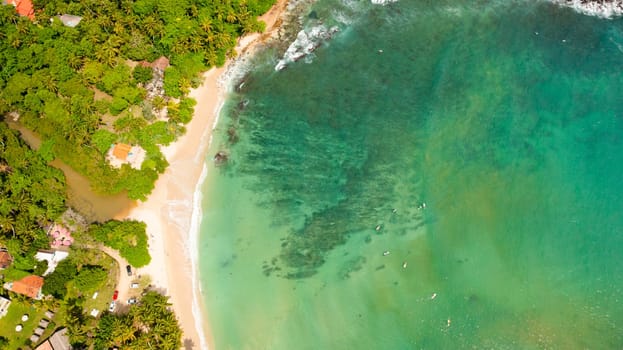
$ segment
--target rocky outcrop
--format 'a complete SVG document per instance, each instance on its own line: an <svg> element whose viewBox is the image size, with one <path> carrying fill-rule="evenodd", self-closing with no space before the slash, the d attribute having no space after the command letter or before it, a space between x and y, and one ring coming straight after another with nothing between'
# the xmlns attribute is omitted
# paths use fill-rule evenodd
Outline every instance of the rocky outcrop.
<svg viewBox="0 0 623 350"><path fill-rule="evenodd" d="M286 68L289 63L295 62L309 55L319 47L324 41L328 40L336 34L340 29L336 26L329 28L323 25L318 25L307 31L305 30L301 30L294 41L290 45L284 54L283 58L279 61L275 67L276 72L285 68Z"/></svg>

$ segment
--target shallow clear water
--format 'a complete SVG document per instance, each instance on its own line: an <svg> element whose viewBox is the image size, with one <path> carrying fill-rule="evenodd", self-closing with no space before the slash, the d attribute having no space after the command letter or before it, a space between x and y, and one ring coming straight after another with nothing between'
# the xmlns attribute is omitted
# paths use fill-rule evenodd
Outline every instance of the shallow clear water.
<svg viewBox="0 0 623 350"><path fill-rule="evenodd" d="M200 242L200 271L211 326L217 349L418 349L482 348L508 349L573 348L622 349L623 335L619 330L623 317L623 197L623 103L622 86L623 22L594 19L543 2L503 1L401 1L384 7L358 1L319 0L312 16L342 29L310 57L275 73L276 52L266 52L257 58L255 68L225 108L211 152L228 149L232 158L227 165L215 169L211 163L204 190L204 214ZM235 131L238 142L230 142L228 133ZM309 17L307 28L318 23Z"/></svg>

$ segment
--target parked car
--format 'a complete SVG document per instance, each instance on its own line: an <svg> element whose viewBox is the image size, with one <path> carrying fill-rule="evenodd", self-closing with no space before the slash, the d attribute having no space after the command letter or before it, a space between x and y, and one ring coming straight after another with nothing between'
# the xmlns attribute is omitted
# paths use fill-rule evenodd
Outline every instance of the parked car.
<svg viewBox="0 0 623 350"><path fill-rule="evenodd" d="M128 276L132 276L132 270L131 265L127 265L126 268L126 269Z"/></svg>
<svg viewBox="0 0 623 350"><path fill-rule="evenodd" d="M137 299L135 298L130 298L129 300L128 298L127 304L135 304L137 303Z"/></svg>
<svg viewBox="0 0 623 350"><path fill-rule="evenodd" d="M112 298L113 301L116 301L118 297L118 292L119 294L118 290L115 290Z"/></svg>
<svg viewBox="0 0 623 350"><path fill-rule="evenodd" d="M113 301L109 304L109 308L108 311L110 312L114 312L114 311L116 307L116 303L117 302Z"/></svg>
<svg viewBox="0 0 623 350"><path fill-rule="evenodd" d="M131 284L131 288L135 289L140 287L139 283L135 283L137 282Z"/></svg>

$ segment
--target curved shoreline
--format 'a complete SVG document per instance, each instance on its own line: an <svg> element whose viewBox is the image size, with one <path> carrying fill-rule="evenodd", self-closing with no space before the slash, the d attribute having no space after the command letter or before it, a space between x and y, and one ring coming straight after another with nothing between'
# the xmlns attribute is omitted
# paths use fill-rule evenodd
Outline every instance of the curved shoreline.
<svg viewBox="0 0 623 350"><path fill-rule="evenodd" d="M150 275L154 286L163 290L168 295L183 332L182 340L185 348L192 342L192 349L214 349L214 343L210 330L206 308L203 303L198 267L198 244L202 215L201 207L202 197L201 189L207 174L206 156L212 139L212 132L218 123L218 116L227 94L227 84L221 82L221 78L227 80L227 72L239 59L227 61L224 67L211 69L203 74L203 83L197 88L192 90L189 95L197 100L193 118L187 126L187 132L174 143L162 149L170 167L156 180L155 188L146 201L140 202L125 217L146 222L149 239L149 250L153 260L149 265L138 270L138 273ZM265 14L259 18L266 23L266 31L262 33L254 33L241 38L235 50L243 57L252 53L255 47L275 35L280 27L282 15L287 11L287 0L280 0Z"/></svg>

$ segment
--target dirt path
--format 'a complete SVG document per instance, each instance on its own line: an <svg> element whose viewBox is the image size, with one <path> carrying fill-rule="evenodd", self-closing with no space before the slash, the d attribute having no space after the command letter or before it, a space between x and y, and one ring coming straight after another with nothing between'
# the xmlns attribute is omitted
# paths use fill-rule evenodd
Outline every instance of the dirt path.
<svg viewBox="0 0 623 350"><path fill-rule="evenodd" d="M121 257L117 250L105 246L101 246L100 249L107 254L117 261L119 268L119 279L116 288L119 292L117 302L123 304L127 304L128 295L130 290L130 286L133 279L133 277L127 275L126 267L128 264L127 260Z"/></svg>

